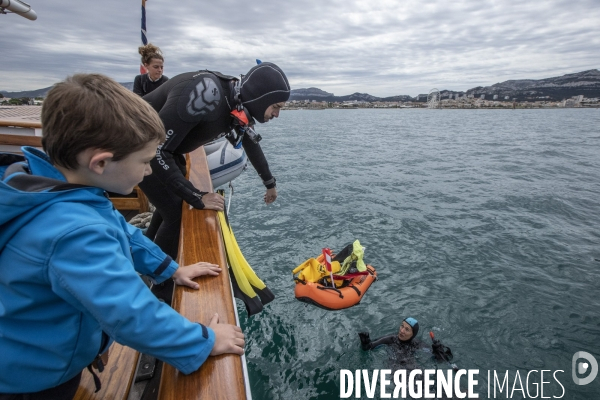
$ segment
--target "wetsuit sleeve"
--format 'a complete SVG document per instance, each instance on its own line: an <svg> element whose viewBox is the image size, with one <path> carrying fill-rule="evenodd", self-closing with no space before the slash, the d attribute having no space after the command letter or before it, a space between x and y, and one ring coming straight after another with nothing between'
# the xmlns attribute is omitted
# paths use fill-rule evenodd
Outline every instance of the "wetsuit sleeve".
<svg viewBox="0 0 600 400"><path fill-rule="evenodd" d="M141 96L145 95L143 93L141 81L141 75L137 75L134 80L133 91L136 94L140 96Z"/></svg>
<svg viewBox="0 0 600 400"><path fill-rule="evenodd" d="M131 254L133 259L133 264L136 271L151 278L154 284L161 283L172 276L178 268L178 264L169 256L162 251L158 246L144 235L141 230L125 222L123 225L130 243Z"/></svg>
<svg viewBox="0 0 600 400"><path fill-rule="evenodd" d="M166 140L157 150L157 155L152 163L153 172L162 182L181 198L196 208L205 208L200 197L207 192L201 192L188 181L176 162L177 150L187 135L202 135L202 124L215 121L221 118L229 118L229 114L218 78L208 73L191 74L187 73L174 78L168 83L169 87L166 100L158 112L166 130ZM164 95L162 90L158 95Z"/></svg>
<svg viewBox="0 0 600 400"><path fill-rule="evenodd" d="M214 332L208 327L189 321L167 305L159 301L144 284L134 269L130 257L123 253L122 246L117 237L116 227L101 223L93 223L67 231L55 239L48 265L48 280L55 293L81 312L92 316L99 324L102 330L119 343L133 348L143 353L150 354L172 365L183 373L188 374L198 369L211 353L215 339Z"/></svg>
<svg viewBox="0 0 600 400"><path fill-rule="evenodd" d="M171 137L167 131L167 138L165 142L158 147L156 156L151 162L152 170L159 180L180 197L195 208L200 209L204 209L204 204L202 201L202 196L207 193L199 190L186 178L175 160L175 155L172 149L176 149L189 131L195 124L189 124L183 127L184 123L179 123L180 128L178 134L171 134Z"/></svg>
<svg viewBox="0 0 600 400"><path fill-rule="evenodd" d="M266 188L269 189L276 187L275 179L271 173L268 163L260 145L254 142L245 134L242 141L242 144L251 163L257 172Z"/></svg>
<svg viewBox="0 0 600 400"><path fill-rule="evenodd" d="M372 341L368 344L367 348L364 349L367 350L371 350L381 345L389 345L393 343L394 341L395 335L388 335Z"/></svg>

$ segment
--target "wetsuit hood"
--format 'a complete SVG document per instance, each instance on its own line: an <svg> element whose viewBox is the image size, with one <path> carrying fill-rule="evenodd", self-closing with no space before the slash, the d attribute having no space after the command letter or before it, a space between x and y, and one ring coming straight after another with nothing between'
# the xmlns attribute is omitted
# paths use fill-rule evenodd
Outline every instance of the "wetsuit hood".
<svg viewBox="0 0 600 400"><path fill-rule="evenodd" d="M406 341L400 341L405 343L407 342L411 342L417 335L419 330L419 325L417 320L411 317L408 317L403 320L403 322L406 322L411 326L413 333L410 339Z"/></svg>
<svg viewBox="0 0 600 400"><path fill-rule="evenodd" d="M268 107L274 104L287 101L290 95L290 87L286 76L282 70L275 64L267 62L263 62L250 70L241 80L241 86L240 91L242 104L257 121L261 123L265 123L264 116Z"/></svg>
<svg viewBox="0 0 600 400"><path fill-rule="evenodd" d="M0 250L7 243L17 230L42 211L51 205L59 201L71 201L106 202L102 189L71 184L67 182L65 177L52 165L46 154L33 147L22 147L23 155L0 153Z"/></svg>

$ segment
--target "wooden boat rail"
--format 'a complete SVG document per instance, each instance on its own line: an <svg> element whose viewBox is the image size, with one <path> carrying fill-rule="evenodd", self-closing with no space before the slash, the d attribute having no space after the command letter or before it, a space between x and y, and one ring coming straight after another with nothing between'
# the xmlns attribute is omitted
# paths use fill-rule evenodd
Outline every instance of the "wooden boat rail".
<svg viewBox="0 0 600 400"><path fill-rule="evenodd" d="M195 210L184 202L182 219L179 262L181 266L203 261L219 265L223 271L216 277L202 277L197 280L200 286L199 291L175 285L172 307L189 320L207 325L214 314L218 312L221 323L236 324L236 309L230 285L230 280L217 212L212 210ZM246 387L243 362L240 356L228 354L208 358L199 370L189 375L185 375L169 365L164 363L158 396L158 400L174 400L251 399L250 389ZM79 400L96 400L105 399L128 400L134 379L140 353L130 348L114 342L110 349L108 362L103 372L98 374L102 383L102 389L96 393L93 378L87 371L83 372L80 386L74 399ZM204 149L201 147L188 155L188 169L189 179L199 190L213 192L212 183ZM41 138L37 136L14 135L0 133L0 144L41 147ZM111 199L119 210L118 199ZM4 121L0 121L0 126L5 126Z"/></svg>
<svg viewBox="0 0 600 400"><path fill-rule="evenodd" d="M8 134L0 134L0 145L19 146L25 146L42 147L41 137L37 136L31 136Z"/></svg>
<svg viewBox="0 0 600 400"><path fill-rule="evenodd" d="M5 120L0 120L0 127L12 127L23 128L40 129L42 128L41 124L42 123L38 121L18 120L13 120L3 119Z"/></svg>
<svg viewBox="0 0 600 400"><path fill-rule="evenodd" d="M200 286L199 290L194 290L176 285L172 303L173 308L190 320L207 324L215 313L219 314L220 323L236 324L235 300L232 295L229 275L221 232L216 211L191 209L184 201L183 208L179 260L179 265L187 265L201 261L210 262L220 266L222 270L218 277L201 278L197 280ZM189 375L184 375L168 364L163 367L158 400L207 399L247 399L241 356L232 355L222 355L214 357L209 357L199 370ZM204 150L202 147L189 154L189 181L201 191L212 192L212 184Z"/></svg>
<svg viewBox="0 0 600 400"><path fill-rule="evenodd" d="M41 147L41 138L42 132L40 120L26 118L36 118L32 116L24 118L0 118L0 146L18 146L18 144L11 143L19 140L25 145L37 147ZM0 108L0 115L2 115L3 108Z"/></svg>

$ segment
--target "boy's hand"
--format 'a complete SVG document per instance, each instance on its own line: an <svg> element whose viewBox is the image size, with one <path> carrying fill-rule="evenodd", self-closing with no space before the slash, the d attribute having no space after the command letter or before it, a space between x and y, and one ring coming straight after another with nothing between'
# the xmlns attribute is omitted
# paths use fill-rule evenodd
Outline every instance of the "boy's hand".
<svg viewBox="0 0 600 400"><path fill-rule="evenodd" d="M207 193L202 196L202 201L204 204L204 209L208 209L220 211L224 210L224 197L216 193Z"/></svg>
<svg viewBox="0 0 600 400"><path fill-rule="evenodd" d="M213 348L210 354L212 356L229 353L243 355L244 353L244 348L245 344L244 335L240 327L228 324L219 324L219 315L215 313L210 322L209 327L215 332L215 340Z"/></svg>
<svg viewBox="0 0 600 400"><path fill-rule="evenodd" d="M194 289L198 289L199 285L191 279L201 276L206 275L218 276L221 271L221 269L218 265L205 262L200 262L198 263L189 265L184 267L180 266L175 272L172 277L176 284L183 286L187 286Z"/></svg>

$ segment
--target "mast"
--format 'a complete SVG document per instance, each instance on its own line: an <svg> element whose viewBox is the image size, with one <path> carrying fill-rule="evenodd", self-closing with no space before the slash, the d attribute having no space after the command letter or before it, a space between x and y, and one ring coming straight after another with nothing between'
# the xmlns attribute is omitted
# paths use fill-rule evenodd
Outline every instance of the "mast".
<svg viewBox="0 0 600 400"><path fill-rule="evenodd" d="M145 8L146 0L142 0L141 13L141 40L143 45L144 45L148 44L146 28L146 13ZM143 64L140 64L140 74L145 74L149 71L145 68Z"/></svg>

